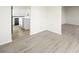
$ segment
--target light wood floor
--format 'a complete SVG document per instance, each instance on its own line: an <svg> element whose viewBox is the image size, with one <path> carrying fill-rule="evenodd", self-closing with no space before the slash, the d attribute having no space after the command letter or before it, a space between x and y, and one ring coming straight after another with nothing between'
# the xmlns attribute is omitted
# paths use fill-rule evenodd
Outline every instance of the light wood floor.
<svg viewBox="0 0 79 59"><path fill-rule="evenodd" d="M79 26L75 27L77 25L73 26L75 25L64 24L66 25L63 25L63 30L62 28L63 32L63 35L59 35L55 33L48 31L44 31L31 36L27 38L22 38L22 40L17 40L16 42L16 40L8 44L0 46L0 52L4 52L5 53L6 52L11 53L9 52L13 53L11 52L16 53L53 53L51 52L56 53L76 53L74 52L78 53L79 51L79 41L78 36L77 37L77 39L75 35L76 35L77 35L79 34L75 31L74 32L75 29L79 32L78 30ZM71 33L75 33L76 34L74 35Z"/></svg>
<svg viewBox="0 0 79 59"><path fill-rule="evenodd" d="M22 38L25 38L30 36L30 30L28 30L30 29L26 30L19 26L13 26L13 41L16 40L22 40Z"/></svg>
<svg viewBox="0 0 79 59"><path fill-rule="evenodd" d="M66 24L62 25L62 31L63 35L69 36L74 38L79 39L79 25L73 25L69 24Z"/></svg>

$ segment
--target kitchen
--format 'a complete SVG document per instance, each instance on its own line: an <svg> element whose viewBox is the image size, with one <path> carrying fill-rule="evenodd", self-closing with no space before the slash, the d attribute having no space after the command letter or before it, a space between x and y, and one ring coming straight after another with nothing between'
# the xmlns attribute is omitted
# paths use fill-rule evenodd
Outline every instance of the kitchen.
<svg viewBox="0 0 79 59"><path fill-rule="evenodd" d="M25 36L26 37L28 37L30 34L30 7L28 6L13 6L12 12L13 11L12 19L12 23L13 31L12 30L13 34L13 40L21 38Z"/></svg>

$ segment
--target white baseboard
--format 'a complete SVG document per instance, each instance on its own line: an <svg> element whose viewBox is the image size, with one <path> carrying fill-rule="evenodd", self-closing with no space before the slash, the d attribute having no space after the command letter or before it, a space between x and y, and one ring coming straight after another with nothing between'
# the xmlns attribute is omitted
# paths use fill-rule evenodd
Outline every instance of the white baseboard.
<svg viewBox="0 0 79 59"><path fill-rule="evenodd" d="M8 41L0 43L0 45L2 45L12 42L12 40L11 40L9 41Z"/></svg>

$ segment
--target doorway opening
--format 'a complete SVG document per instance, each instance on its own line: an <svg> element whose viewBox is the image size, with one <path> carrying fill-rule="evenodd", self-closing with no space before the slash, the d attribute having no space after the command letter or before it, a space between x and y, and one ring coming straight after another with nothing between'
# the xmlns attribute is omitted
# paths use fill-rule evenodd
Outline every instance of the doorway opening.
<svg viewBox="0 0 79 59"><path fill-rule="evenodd" d="M30 7L28 6L12 6L11 10L12 12L12 36L13 40L18 40L23 39L30 36Z"/></svg>
<svg viewBox="0 0 79 59"><path fill-rule="evenodd" d="M77 39L79 39L79 35L78 37L79 33L79 6L63 6L62 9L62 34L69 37Z"/></svg>

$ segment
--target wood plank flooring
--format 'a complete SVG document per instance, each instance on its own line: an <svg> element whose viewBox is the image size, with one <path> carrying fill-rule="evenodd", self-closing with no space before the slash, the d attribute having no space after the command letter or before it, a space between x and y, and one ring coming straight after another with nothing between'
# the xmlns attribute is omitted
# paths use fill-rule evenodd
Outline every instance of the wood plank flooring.
<svg viewBox="0 0 79 59"><path fill-rule="evenodd" d="M25 37L26 38L27 36L28 38L30 34L30 30L28 29L26 30L19 26L13 26L13 42L15 40L19 40Z"/></svg>
<svg viewBox="0 0 79 59"><path fill-rule="evenodd" d="M3 53L78 53L79 51L79 40L77 37L76 39L74 35L72 35L69 34L68 36L67 34L72 31L67 32L63 32L63 35L59 35L55 33L48 31L44 31L39 33L38 33L27 38L22 38L22 40L17 40L16 42L16 40L8 44L0 46L0 52ZM74 28L73 26L72 25L68 25L72 27L70 28ZM63 31L66 31L64 28ZM79 28L75 28L76 30L77 29ZM66 26L65 24L64 26ZM78 33L77 34L78 36Z"/></svg>

